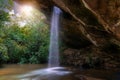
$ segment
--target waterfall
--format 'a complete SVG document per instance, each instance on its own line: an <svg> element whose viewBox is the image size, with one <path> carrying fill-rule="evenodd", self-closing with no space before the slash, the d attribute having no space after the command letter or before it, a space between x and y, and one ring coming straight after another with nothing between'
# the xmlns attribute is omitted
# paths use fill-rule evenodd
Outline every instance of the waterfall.
<svg viewBox="0 0 120 80"><path fill-rule="evenodd" d="M61 11L58 7L54 7L53 10L52 18L51 23L51 28L50 33L51 31L50 37L50 41L49 52L49 56L48 67L58 67L59 65L59 42L58 44L59 38L59 19Z"/></svg>

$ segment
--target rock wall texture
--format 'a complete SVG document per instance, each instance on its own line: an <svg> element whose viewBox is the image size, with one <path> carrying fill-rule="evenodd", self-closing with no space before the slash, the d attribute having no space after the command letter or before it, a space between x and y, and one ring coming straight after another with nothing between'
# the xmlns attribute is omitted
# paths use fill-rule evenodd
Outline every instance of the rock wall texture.
<svg viewBox="0 0 120 80"><path fill-rule="evenodd" d="M116 52L114 52L114 54L110 52L107 52L107 53L103 51L105 50L101 49L101 50L98 48L94 48L96 47L89 46L89 47L81 49L73 49L69 48L65 49L62 55L62 64L73 66L85 68L97 68L112 69L119 69L120 65L120 59L118 55L120 54Z"/></svg>
<svg viewBox="0 0 120 80"><path fill-rule="evenodd" d="M87 63L93 64L95 65L99 63L103 64L101 65L106 65L114 67L111 63L115 63L114 65L118 66L119 63L120 53L120 11L120 0L14 0L22 4L25 3L36 5L36 8L41 9L41 10L47 17L49 22L50 20L53 6L57 6L58 7L63 11L61 19L61 36L63 41L67 46L68 47L73 49L67 49L67 51L65 50L63 55L66 57L63 63L69 64L72 65L84 65ZM115 59L113 62L110 60ZM73 50L75 49L80 49L78 50Z"/></svg>
<svg viewBox="0 0 120 80"><path fill-rule="evenodd" d="M53 6L58 6L63 12L61 22L62 33L64 41L65 42L69 45L73 46L78 47L89 45L89 42L95 45L96 46L100 46L101 44L109 42L111 39L115 39L119 41L120 35L119 27L120 25L120 1L118 0L81 0L46 0L48 1L42 0L14 0L20 3L23 3L32 4L42 11L47 17L49 21L51 16Z"/></svg>

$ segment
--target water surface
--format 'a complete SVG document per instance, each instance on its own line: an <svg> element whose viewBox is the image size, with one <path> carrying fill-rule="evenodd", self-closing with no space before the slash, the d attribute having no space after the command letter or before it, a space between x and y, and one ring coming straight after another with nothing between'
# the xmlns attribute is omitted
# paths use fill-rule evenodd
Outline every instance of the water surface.
<svg viewBox="0 0 120 80"><path fill-rule="evenodd" d="M17 65L11 64L13 65L3 65L3 68L0 68L0 80L82 80L80 79L85 80L83 79L84 77L87 78L89 80L120 80L120 71L106 70L97 70L93 69L83 70L78 69L69 67L61 67L47 68L47 65L33 64L26 64L22 65L16 64Z"/></svg>

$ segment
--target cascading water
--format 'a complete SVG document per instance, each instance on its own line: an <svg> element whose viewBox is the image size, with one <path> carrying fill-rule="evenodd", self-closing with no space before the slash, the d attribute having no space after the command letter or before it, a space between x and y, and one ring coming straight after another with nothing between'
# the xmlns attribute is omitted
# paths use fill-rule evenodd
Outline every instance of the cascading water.
<svg viewBox="0 0 120 80"><path fill-rule="evenodd" d="M58 7L54 7L53 10L52 19L51 24L51 28L50 41L49 55L48 67L58 67L59 65L59 43L58 45L59 37L59 19L61 11Z"/></svg>
<svg viewBox="0 0 120 80"><path fill-rule="evenodd" d="M59 37L59 19L61 11L58 7L54 6L53 9L52 17L51 22L51 28L50 33L51 31L50 36L50 41L49 52L48 67L58 67L59 65L59 43L58 45ZM22 11L20 11L22 6L17 3L14 1L14 5L13 10L14 8L14 13L17 14L21 12Z"/></svg>
<svg viewBox="0 0 120 80"><path fill-rule="evenodd" d="M43 69L39 69L34 71L29 72L29 73L18 76L19 79L20 77L20 80L44 80L42 79L47 80L59 80L59 76L63 76L72 73L69 71L67 71L67 69L63 67L59 67L59 43L58 45L59 37L59 21L61 10L59 8L55 7L54 6L53 11L51 25L51 29L50 40L49 57L48 64L48 68Z"/></svg>

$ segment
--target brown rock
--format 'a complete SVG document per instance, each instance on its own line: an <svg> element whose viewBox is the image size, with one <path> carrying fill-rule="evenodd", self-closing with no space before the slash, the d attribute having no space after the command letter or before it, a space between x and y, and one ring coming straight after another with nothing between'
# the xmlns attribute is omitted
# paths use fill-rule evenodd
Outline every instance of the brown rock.
<svg viewBox="0 0 120 80"><path fill-rule="evenodd" d="M76 75L75 77L79 78L81 80L105 80L103 79L95 78L82 75Z"/></svg>

